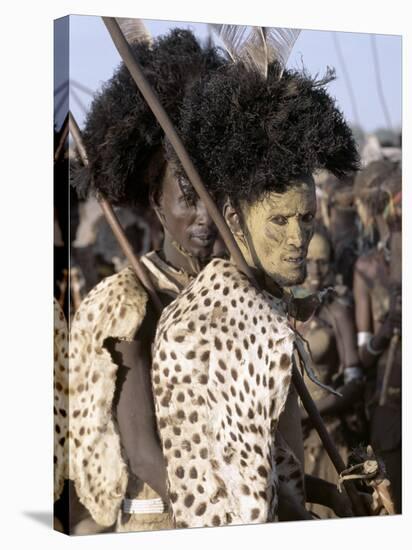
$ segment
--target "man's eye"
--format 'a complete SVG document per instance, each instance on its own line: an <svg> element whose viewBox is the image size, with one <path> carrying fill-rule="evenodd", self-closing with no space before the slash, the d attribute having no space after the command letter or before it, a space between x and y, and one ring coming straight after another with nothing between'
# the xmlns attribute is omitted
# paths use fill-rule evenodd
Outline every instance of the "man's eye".
<svg viewBox="0 0 412 550"><path fill-rule="evenodd" d="M271 217L271 221L276 224L279 225L285 225L287 222L287 218L286 218L282 216L276 216L272 218Z"/></svg>
<svg viewBox="0 0 412 550"><path fill-rule="evenodd" d="M315 216L311 213L308 213L302 216L302 221L305 223L309 223L313 221L314 217Z"/></svg>

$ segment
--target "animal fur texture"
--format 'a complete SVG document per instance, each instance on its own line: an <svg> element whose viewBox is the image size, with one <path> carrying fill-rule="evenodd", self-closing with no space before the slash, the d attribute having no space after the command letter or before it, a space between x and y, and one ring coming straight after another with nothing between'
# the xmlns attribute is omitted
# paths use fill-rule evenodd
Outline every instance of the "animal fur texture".
<svg viewBox="0 0 412 550"><path fill-rule="evenodd" d="M265 522L275 520L277 501L277 461L287 472L290 454L281 453L276 456L275 435L279 417L284 407L291 380L291 361L295 335L287 323L283 302L264 291L259 291L229 262L215 259L202 272L163 313L159 323L154 347L152 376L157 421L167 468L171 506L177 527L194 527ZM298 480L302 490L302 479Z"/></svg>
<svg viewBox="0 0 412 550"><path fill-rule="evenodd" d="M54 298L54 430L54 501L58 500L63 489L64 480L68 475L68 418L67 414L68 408L68 352L69 348L67 323L63 312L58 302Z"/></svg>
<svg viewBox="0 0 412 550"><path fill-rule="evenodd" d="M69 476L73 481L80 500L98 524L106 526L112 525L116 521L121 502L124 497L128 480L128 469L122 457L120 439L112 415L112 403L115 389L117 366L104 346L105 341L108 337L131 341L144 318L146 309L147 295L131 268L127 267L121 272L105 279L93 289L82 303L74 318L70 333L69 406L67 413L69 420Z"/></svg>

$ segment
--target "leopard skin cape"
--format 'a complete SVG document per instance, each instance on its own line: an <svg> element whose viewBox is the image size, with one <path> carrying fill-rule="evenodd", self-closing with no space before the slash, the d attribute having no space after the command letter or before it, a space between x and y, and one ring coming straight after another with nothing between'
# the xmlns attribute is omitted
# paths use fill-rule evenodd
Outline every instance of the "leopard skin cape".
<svg viewBox="0 0 412 550"><path fill-rule="evenodd" d="M218 259L212 261L190 285L164 310L158 325L153 354L152 379L158 427L167 467L170 502L177 527L195 527L275 521L277 505L279 468L294 457L276 452L275 437L279 417L284 408L291 382L292 354L296 336L288 324L283 302L265 291L258 291L232 263ZM295 474L302 487L302 472Z"/></svg>

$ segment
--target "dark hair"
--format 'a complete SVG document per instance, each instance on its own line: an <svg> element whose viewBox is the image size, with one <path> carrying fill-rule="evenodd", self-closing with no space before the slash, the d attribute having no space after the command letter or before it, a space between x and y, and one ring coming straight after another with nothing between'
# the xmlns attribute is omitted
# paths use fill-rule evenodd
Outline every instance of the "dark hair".
<svg viewBox="0 0 412 550"><path fill-rule="evenodd" d="M218 201L229 198L235 205L242 201L253 202L271 191L285 192L292 181L324 168L340 178L358 169L358 154L353 136L341 113L325 89L326 84L335 77L330 69L322 80L315 80L303 72L285 70L280 78L280 65L275 62L269 65L267 79L240 63L228 64L197 82L192 88L184 101L179 127L182 138L208 188ZM171 147L167 145L168 158L176 160ZM177 163L177 171L184 177L182 169Z"/></svg>
<svg viewBox="0 0 412 550"><path fill-rule="evenodd" d="M162 154L162 142L163 132L123 62L92 102L83 133L83 138L89 161L89 169L75 170L72 176L72 183L82 196L97 190L116 205L148 205L149 183L153 186L159 183L164 166L164 158ZM208 71L216 68L223 62L216 50L209 45L203 48L189 30L175 29L168 34L155 40L151 46L146 43L133 43L132 49L147 78L173 122L178 118L180 106L187 88L201 75Z"/></svg>

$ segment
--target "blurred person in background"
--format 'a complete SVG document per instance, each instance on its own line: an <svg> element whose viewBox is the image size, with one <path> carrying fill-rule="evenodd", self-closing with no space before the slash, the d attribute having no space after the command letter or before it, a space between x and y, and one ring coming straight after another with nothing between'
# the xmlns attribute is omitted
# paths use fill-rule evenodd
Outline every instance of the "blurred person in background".
<svg viewBox="0 0 412 550"><path fill-rule="evenodd" d="M369 163L355 178L355 193L358 212L365 228L376 230L378 237L378 242L370 251L359 258L355 266L354 283L354 292L359 352L367 374L366 397L370 428L370 441L373 448L384 460L388 477L391 483L395 506L397 513L401 512L401 321L402 312L401 291L401 171L399 165L387 160L382 160Z"/></svg>
<svg viewBox="0 0 412 550"><path fill-rule="evenodd" d="M332 241L326 229L318 224L309 245L307 257L307 277L300 293L306 291L309 295L332 287L336 292L328 294L309 321L297 324L297 329L309 344L313 361L312 366L316 376L324 385L331 386L341 393L342 397L333 394L307 379L306 384L345 463L347 462L349 450L362 442L366 443L365 425L362 420L363 372L357 352L354 312L349 290L341 284L335 285L336 273ZM301 412L304 431L305 473L318 477L335 484L339 478L336 471L325 450L316 430L312 427L306 411L302 408ZM332 510L318 504L310 504L309 509L321 518L336 517Z"/></svg>

